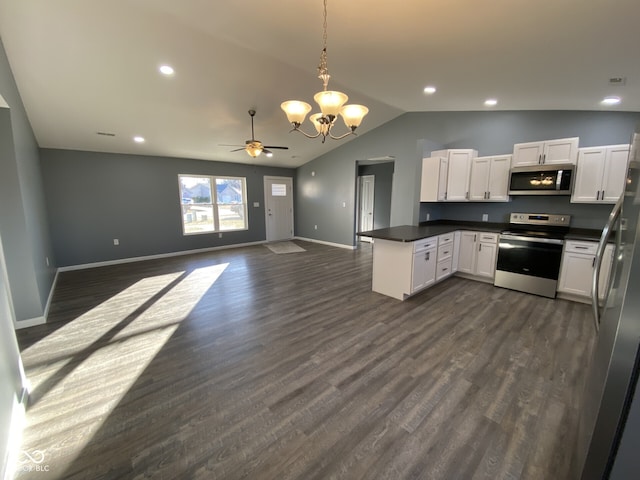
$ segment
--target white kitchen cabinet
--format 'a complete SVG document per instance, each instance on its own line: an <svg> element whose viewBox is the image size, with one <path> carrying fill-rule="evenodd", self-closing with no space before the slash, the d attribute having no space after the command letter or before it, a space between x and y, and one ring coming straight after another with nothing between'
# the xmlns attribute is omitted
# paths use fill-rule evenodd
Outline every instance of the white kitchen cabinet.
<svg viewBox="0 0 640 480"><path fill-rule="evenodd" d="M598 243L594 242L569 240L565 242L558 285L558 292L572 295L580 297L584 297L584 301L590 301L591 294L593 270L595 266L595 255ZM614 245L610 244L605 249L600 273L598 286L599 292L599 299L603 300L605 296L610 274L613 259Z"/></svg>
<svg viewBox="0 0 640 480"><path fill-rule="evenodd" d="M376 238L373 245L372 290L379 293L401 300L434 283L437 259L438 237L431 237L411 242L396 241Z"/></svg>
<svg viewBox="0 0 640 480"><path fill-rule="evenodd" d="M571 199L571 203L615 203L624 191L626 178L630 145L615 145L583 148L579 149L574 188Z"/></svg>
<svg viewBox="0 0 640 480"><path fill-rule="evenodd" d="M502 201L504 202L509 200L508 192L509 186L511 161L512 155L503 155L499 156L476 157L472 159L472 163L469 187L469 200L474 201Z"/></svg>
<svg viewBox="0 0 640 480"><path fill-rule="evenodd" d="M568 138L537 142L520 143L514 145L514 149L512 163L512 167L523 166L549 164L576 163L578 153L579 137Z"/></svg>
<svg viewBox="0 0 640 480"><path fill-rule="evenodd" d="M441 235L438 238L437 263L436 272L436 281L440 281L449 276L453 273L454 238L456 238L454 232Z"/></svg>
<svg viewBox="0 0 640 480"><path fill-rule="evenodd" d="M413 254L411 284L411 293L414 293L427 287L435 283L436 277L437 253L437 243L434 238L434 241L429 243L427 247L423 249L420 249Z"/></svg>
<svg viewBox="0 0 640 480"><path fill-rule="evenodd" d="M423 158L422 165L420 202L429 202L444 201L446 196L448 167L448 158L444 157L431 157L427 158Z"/></svg>
<svg viewBox="0 0 640 480"><path fill-rule="evenodd" d="M464 273L473 274L474 272L476 241L477 243L477 232L469 231L460 231L460 239L457 271Z"/></svg>
<svg viewBox="0 0 640 480"><path fill-rule="evenodd" d="M467 231L460 232L460 246L457 271L471 275L482 277L493 278L495 274L498 235L494 233Z"/></svg>
<svg viewBox="0 0 640 480"><path fill-rule="evenodd" d="M477 150L469 149L450 149L446 150L435 151L431 153L432 157L445 157L448 161L447 178L445 196L445 201L464 201L468 200L469 190L469 184L472 159L478 155Z"/></svg>
<svg viewBox="0 0 640 480"><path fill-rule="evenodd" d="M497 234L489 233L480 233L479 236L478 249L476 258L475 275L493 279L495 275L496 262L497 258Z"/></svg>

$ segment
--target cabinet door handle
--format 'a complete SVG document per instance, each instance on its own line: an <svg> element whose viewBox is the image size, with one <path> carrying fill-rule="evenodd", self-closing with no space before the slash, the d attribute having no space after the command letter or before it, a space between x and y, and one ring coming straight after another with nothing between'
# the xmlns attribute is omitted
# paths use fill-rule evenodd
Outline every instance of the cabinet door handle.
<svg viewBox="0 0 640 480"><path fill-rule="evenodd" d="M465 199L469 199L469 192L467 191L465 195Z"/></svg>
<svg viewBox="0 0 640 480"><path fill-rule="evenodd" d="M482 243L480 243L479 246L479 251L481 251Z"/></svg>
<svg viewBox="0 0 640 480"><path fill-rule="evenodd" d="M597 191L597 198L595 199L600 200L600 191Z"/></svg>
<svg viewBox="0 0 640 480"><path fill-rule="evenodd" d="M543 154L542 158L542 162L543 164L546 163L546 154Z"/></svg>
<svg viewBox="0 0 640 480"><path fill-rule="evenodd" d="M592 262L592 268L596 267L595 266L595 262L596 260L595 255Z"/></svg>
<svg viewBox="0 0 640 480"><path fill-rule="evenodd" d="M605 193L604 189L601 194L601 200L604 200Z"/></svg>
<svg viewBox="0 0 640 480"><path fill-rule="evenodd" d="M426 252L425 259L427 261L429 261L430 257L430 252Z"/></svg>
<svg viewBox="0 0 640 480"><path fill-rule="evenodd" d="M477 236L477 234L474 234L474 242L476 242Z"/></svg>
<svg viewBox="0 0 640 480"><path fill-rule="evenodd" d="M541 164L542 162L542 156L543 155L539 154L538 164Z"/></svg>
<svg viewBox="0 0 640 480"><path fill-rule="evenodd" d="M585 250L589 248L589 247L577 245L573 247L576 249L581 249Z"/></svg>

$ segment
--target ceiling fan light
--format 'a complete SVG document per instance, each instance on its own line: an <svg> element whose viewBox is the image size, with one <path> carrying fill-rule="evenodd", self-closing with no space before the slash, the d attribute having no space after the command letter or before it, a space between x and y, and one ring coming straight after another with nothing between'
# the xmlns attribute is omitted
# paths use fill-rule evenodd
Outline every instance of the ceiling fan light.
<svg viewBox="0 0 640 480"><path fill-rule="evenodd" d="M358 127L361 123L364 117L368 112L368 108L362 105L351 104L343 106L340 112L345 124L349 128L354 129Z"/></svg>
<svg viewBox="0 0 640 480"><path fill-rule="evenodd" d="M284 101L281 105L282 110L286 113L289 123L296 124L302 124L305 119L307 114L311 111L312 107L308 103L300 101L293 100L289 101Z"/></svg>
<svg viewBox="0 0 640 480"><path fill-rule="evenodd" d="M254 158L258 157L261 153L262 151L262 147L257 145L248 145L245 149L248 154L249 155L253 158Z"/></svg>
<svg viewBox="0 0 640 480"><path fill-rule="evenodd" d="M342 107L348 99L347 95L338 91L322 91L314 95L314 99L319 106L321 111L324 116L332 116L337 117Z"/></svg>

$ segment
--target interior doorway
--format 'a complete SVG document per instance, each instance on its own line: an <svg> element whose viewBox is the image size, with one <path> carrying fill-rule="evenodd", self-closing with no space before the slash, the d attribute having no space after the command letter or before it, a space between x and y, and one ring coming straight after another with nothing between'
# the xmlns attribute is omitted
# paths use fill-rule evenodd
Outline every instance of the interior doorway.
<svg viewBox="0 0 640 480"><path fill-rule="evenodd" d="M357 175L356 188L356 210L354 231L357 232L390 227L391 200L394 166L394 161L379 161L370 160L356 162ZM368 237L361 237L356 235L356 241L368 242L372 240Z"/></svg>
<svg viewBox="0 0 640 480"><path fill-rule="evenodd" d="M375 175L363 175L358 177L358 231L366 231L373 230L374 226L374 210L375 188ZM371 241L371 237L360 237L360 241Z"/></svg>
<svg viewBox="0 0 640 480"><path fill-rule="evenodd" d="M264 176L266 241L269 242L293 239L294 227L293 198L292 184L294 180L290 177L286 177Z"/></svg>

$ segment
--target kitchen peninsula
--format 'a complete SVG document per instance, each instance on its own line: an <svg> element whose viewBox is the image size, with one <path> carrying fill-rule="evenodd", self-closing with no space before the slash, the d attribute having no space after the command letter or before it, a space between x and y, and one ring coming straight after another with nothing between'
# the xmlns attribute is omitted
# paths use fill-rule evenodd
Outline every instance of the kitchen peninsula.
<svg viewBox="0 0 640 480"><path fill-rule="evenodd" d="M417 226L406 225L359 232L359 236L374 238L373 255L372 290L397 299L403 300L454 274L475 280L494 283L499 233L510 225L506 223L472 222L441 220L421 223ZM571 229L565 238L590 242L597 241L600 232L596 230Z"/></svg>
<svg viewBox="0 0 640 480"><path fill-rule="evenodd" d="M374 239L372 287L373 291L402 300L448 277L456 271L482 280L493 282L498 234L506 225L501 223L434 221L415 226L406 225L357 233ZM480 242L485 245L483 252Z"/></svg>

